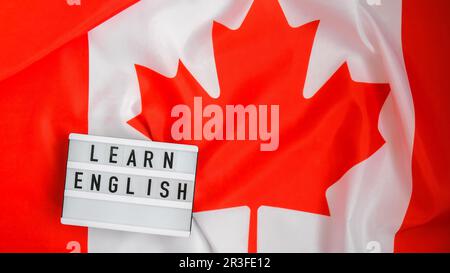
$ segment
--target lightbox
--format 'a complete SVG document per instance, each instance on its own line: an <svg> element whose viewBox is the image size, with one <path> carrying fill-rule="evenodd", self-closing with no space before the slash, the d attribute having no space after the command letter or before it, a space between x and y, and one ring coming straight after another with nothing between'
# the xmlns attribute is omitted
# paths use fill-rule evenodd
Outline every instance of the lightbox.
<svg viewBox="0 0 450 273"><path fill-rule="evenodd" d="M197 146L128 139L106 137L77 134L70 134L62 216L61 223L71 225L174 236L189 236L191 231L192 211L198 150Z"/></svg>

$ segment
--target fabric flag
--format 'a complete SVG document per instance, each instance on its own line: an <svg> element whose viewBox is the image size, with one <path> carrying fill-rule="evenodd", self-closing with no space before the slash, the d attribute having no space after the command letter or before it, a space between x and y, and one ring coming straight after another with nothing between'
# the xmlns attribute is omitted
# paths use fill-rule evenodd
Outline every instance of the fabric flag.
<svg viewBox="0 0 450 273"><path fill-rule="evenodd" d="M416 0L242 0L100 1L66 0L48 1L0 1L0 67L1 117L0 148L3 155L0 162L0 251L9 252L415 252L450 252L450 174L447 167L450 158L450 107L449 83L446 77L450 22L446 17L450 4L445 0L427 2ZM60 222L69 136L71 132L105 136L193 144L199 147L191 237L182 238L64 225ZM229 109L245 109L241 125Z"/></svg>

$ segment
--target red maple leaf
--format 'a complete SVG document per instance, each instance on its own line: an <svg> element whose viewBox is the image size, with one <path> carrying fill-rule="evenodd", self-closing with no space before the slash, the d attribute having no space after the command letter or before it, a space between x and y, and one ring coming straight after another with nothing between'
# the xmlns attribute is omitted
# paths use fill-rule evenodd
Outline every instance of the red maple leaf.
<svg viewBox="0 0 450 273"><path fill-rule="evenodd" d="M240 206L248 206L251 212L249 238L249 251L256 252L256 238L257 208L263 205L329 215L325 194L326 189L338 180L350 168L368 157L382 146L384 142L377 128L379 113L389 91L389 86L385 84L371 84L355 82L351 78L346 64L339 68L315 96L307 100L301 95L306 75L311 49L319 21L312 22L297 28L290 27L277 1L255 1L241 27L237 30L231 30L220 24L214 22L212 34L215 58L221 93L218 99L210 98L181 62L175 78L168 78L147 68L136 65L142 100L142 112L128 123L153 140L174 142L170 134L172 125L176 118L171 118L171 108L178 104L185 104L193 108L193 96L202 96L203 105L216 104L224 107L228 104L280 105L279 148L274 152L261 152L259 141L194 140L182 142L199 146L199 150L194 207L194 211L201 211Z"/></svg>

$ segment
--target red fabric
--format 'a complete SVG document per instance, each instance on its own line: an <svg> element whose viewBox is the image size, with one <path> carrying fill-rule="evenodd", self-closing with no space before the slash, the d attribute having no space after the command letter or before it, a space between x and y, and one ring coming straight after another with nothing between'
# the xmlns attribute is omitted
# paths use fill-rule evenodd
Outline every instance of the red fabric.
<svg viewBox="0 0 450 273"><path fill-rule="evenodd" d="M446 0L423 1L419 0L405 0L403 6L403 45L405 61L412 92L414 102L416 122L412 167L413 177L413 189L411 201L403 224L396 237L395 244L395 251L402 252L450 252L450 81L447 67L450 63L450 1Z"/></svg>
<svg viewBox="0 0 450 273"><path fill-rule="evenodd" d="M15 252L36 252L46 251L55 252L66 252L66 244L73 240L80 243L82 251L86 251L87 229L83 228L60 225L69 132L87 133L88 89L88 65L87 36L82 36L12 77L0 82L1 104L2 117L0 121L0 149L2 153L0 175L2 179L0 183L0 209L2 213L0 219L0 251Z"/></svg>
<svg viewBox="0 0 450 273"><path fill-rule="evenodd" d="M66 0L47 1L37 0L24 0L18 1L4 0L0 0L0 31L1 35L0 50L0 80L1 80L24 68L54 50L102 22L121 10L138 1L136 0L79 0L80 5L69 5Z"/></svg>

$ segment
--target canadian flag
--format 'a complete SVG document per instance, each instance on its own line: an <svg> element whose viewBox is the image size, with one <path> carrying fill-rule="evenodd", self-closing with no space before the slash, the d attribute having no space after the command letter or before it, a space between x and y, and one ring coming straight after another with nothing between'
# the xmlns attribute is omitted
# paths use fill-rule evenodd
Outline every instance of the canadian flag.
<svg viewBox="0 0 450 273"><path fill-rule="evenodd" d="M450 149L450 87L445 75L450 56L448 51L450 22L445 13L450 7L448 1L354 0L204 0L50 1L0 1L0 90L1 94L0 171L0 252L373 252L450 251L450 175L448 168ZM199 147L192 232L189 238L182 238L62 225L61 219L68 137L72 132L96 135L193 144ZM205 109L226 109L228 105L278 106L268 119L276 117L277 140L264 152L259 141L228 139L221 128L212 135L201 135L212 115ZM182 104L201 116L199 120L192 115L192 139L174 137L172 108Z"/></svg>

